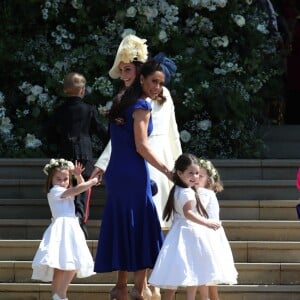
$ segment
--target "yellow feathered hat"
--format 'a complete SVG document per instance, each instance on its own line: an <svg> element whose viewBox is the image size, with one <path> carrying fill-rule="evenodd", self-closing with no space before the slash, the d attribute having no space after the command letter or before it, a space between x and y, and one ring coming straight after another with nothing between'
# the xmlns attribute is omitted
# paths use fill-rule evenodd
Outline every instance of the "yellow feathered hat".
<svg viewBox="0 0 300 300"><path fill-rule="evenodd" d="M148 56L148 52L147 48L146 39L142 39L134 35L130 34L125 37L124 38L120 44L116 55L114 63L112 67L109 72L109 76L114 79L120 78L120 74L119 67L120 62L129 63L136 61L144 63L147 60Z"/></svg>

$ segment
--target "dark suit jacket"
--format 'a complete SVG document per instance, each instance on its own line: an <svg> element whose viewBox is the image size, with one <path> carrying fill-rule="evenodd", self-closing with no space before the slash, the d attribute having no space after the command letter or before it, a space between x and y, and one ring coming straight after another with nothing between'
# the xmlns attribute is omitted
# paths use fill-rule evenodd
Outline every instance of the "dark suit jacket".
<svg viewBox="0 0 300 300"><path fill-rule="evenodd" d="M95 106L85 102L79 97L67 97L64 103L55 110L45 126L45 130L49 141L55 143L58 147L57 157L61 157L73 161L77 160L83 162L85 166L87 162L86 170L87 176L92 172L93 166L93 154L91 136L94 132L105 145L109 139L107 131L101 122L98 116L98 113Z"/></svg>

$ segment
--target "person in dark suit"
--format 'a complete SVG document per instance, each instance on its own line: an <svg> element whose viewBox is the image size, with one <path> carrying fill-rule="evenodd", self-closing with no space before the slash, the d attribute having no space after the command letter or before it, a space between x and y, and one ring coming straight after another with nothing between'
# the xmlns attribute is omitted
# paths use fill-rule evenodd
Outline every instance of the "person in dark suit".
<svg viewBox="0 0 300 300"><path fill-rule="evenodd" d="M85 94L86 78L81 74L73 72L65 75L63 86L66 97L62 105L57 108L49 119L45 127L45 131L49 140L53 142L57 145L57 156L68 160L80 162L84 166L84 170L82 174L85 180L89 178L94 168L93 161L93 155L91 135L94 133L98 135L100 139L106 144L109 139L107 131L104 126L100 121L96 107L83 101ZM89 190L75 197L75 203L76 215L78 216L80 224L87 239L88 235L86 224L88 216L88 196Z"/></svg>

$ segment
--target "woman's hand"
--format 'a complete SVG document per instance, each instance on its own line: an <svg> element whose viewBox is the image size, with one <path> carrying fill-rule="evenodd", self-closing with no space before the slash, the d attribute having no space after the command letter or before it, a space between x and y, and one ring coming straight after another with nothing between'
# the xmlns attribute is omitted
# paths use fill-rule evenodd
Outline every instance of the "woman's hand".
<svg viewBox="0 0 300 300"><path fill-rule="evenodd" d="M97 178L97 185L99 185L101 183L104 172L101 168L97 167L95 167L90 177L90 179Z"/></svg>
<svg viewBox="0 0 300 300"><path fill-rule="evenodd" d="M170 181L173 181L173 173L174 172L168 170L164 171L164 173L168 178Z"/></svg>

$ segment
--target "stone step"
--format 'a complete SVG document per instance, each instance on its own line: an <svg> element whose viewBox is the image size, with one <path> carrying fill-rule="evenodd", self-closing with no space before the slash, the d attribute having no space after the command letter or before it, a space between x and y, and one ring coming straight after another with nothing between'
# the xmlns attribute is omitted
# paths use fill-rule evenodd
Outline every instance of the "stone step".
<svg viewBox="0 0 300 300"><path fill-rule="evenodd" d="M280 221L272 220L226 220L221 222L222 223L228 239L231 241L268 241L273 242L280 241L295 242L300 241L300 221L288 221L284 220Z"/></svg>
<svg viewBox="0 0 300 300"><path fill-rule="evenodd" d="M19 178L28 179L45 179L45 176L43 172L43 168L45 164L49 161L49 159L35 158L29 159L31 158L19 158L21 159L13 158L2 158L0 161L0 179L21 179Z"/></svg>
<svg viewBox="0 0 300 300"><path fill-rule="evenodd" d="M219 200L220 210L220 219L223 220L297 220L298 216L296 212L296 206L300 201L300 200Z"/></svg>
<svg viewBox="0 0 300 300"><path fill-rule="evenodd" d="M258 179L282 179L291 180L295 179L297 170L300 166L300 157L296 159L213 159L212 161L217 168L223 180L229 180ZM44 166L50 159L23 159L25 158L20 159L0 158L0 179L38 179L45 181L46 178L42 170Z"/></svg>
<svg viewBox="0 0 300 300"><path fill-rule="evenodd" d="M235 200L245 200L249 199L254 200L270 200L293 199L298 199L300 195L300 191L296 187L296 180L228 180L223 182L224 184L224 190L217 196L220 200L224 199Z"/></svg>
<svg viewBox="0 0 300 300"><path fill-rule="evenodd" d="M222 223L228 239L232 241L251 241L255 240L270 241L300 241L300 222L297 220L283 220L279 221L275 220L223 220ZM50 223L50 220L9 219L0 219L0 242L3 240L40 240L45 230ZM97 240L98 238L101 221L89 220L88 224L89 238L91 240ZM167 232L166 228L163 232Z"/></svg>
<svg viewBox="0 0 300 300"><path fill-rule="evenodd" d="M238 277L238 285L245 285L249 284L254 285L264 284L273 285L283 285L300 284L300 263L234 263L239 274ZM0 261L0 282L15 283L37 283L37 281L31 279L32 273L31 261ZM111 272L107 273L99 273L87 278L74 278L72 282L79 284L112 284L116 281L117 273L115 272ZM133 277L131 273L128 282L132 284L133 282Z"/></svg>
<svg viewBox="0 0 300 300"><path fill-rule="evenodd" d="M296 187L295 180L224 180L224 191L218 194L218 198L221 200L268 200L297 199L300 197L300 192ZM43 190L44 184L44 180L34 179L0 179L0 199L44 199L47 204L46 196ZM93 188L91 202L99 201L105 201L105 187L102 185Z"/></svg>
<svg viewBox="0 0 300 300"><path fill-rule="evenodd" d="M234 220L238 219L251 220L294 220L298 219L296 211L296 206L300 201L300 200L225 200L219 199L220 211L220 218L223 220ZM50 219L51 215L48 203L45 199L10 199L4 198L0 200L0 219L16 219L22 216L22 219ZM101 199L95 199L93 195L90 204L90 220L97 220L101 219L105 200Z"/></svg>
<svg viewBox="0 0 300 300"><path fill-rule="evenodd" d="M300 285L242 285L228 286L222 285L218 287L221 300L288 300L300 300ZM0 283L0 299L7 300L43 300L50 299L51 295L51 284L21 283L18 284L14 283ZM71 284L68 290L68 295L69 299L76 300L88 299L91 300L100 300L109 299L109 292L114 285L90 284ZM182 288L178 289L174 300L185 300L185 289ZM132 287L129 284L129 289Z"/></svg>
<svg viewBox="0 0 300 300"><path fill-rule="evenodd" d="M300 262L300 242L282 241L231 241L230 243L234 258L235 262L256 263L296 263Z"/></svg>
<svg viewBox="0 0 300 300"><path fill-rule="evenodd" d="M235 262L254 263L300 263L300 242L296 241L230 241L230 244ZM40 240L0 240L0 261L28 261L32 260L39 244ZM87 243L94 258L96 254L97 244L97 240L88 240Z"/></svg>
<svg viewBox="0 0 300 300"><path fill-rule="evenodd" d="M45 197L37 199L29 198L0 198L0 219L15 219L22 216L22 219L51 219L51 213L49 207L48 202ZM102 213L105 201L103 196L99 196L102 198L96 198L95 193L93 193L90 202L90 220L97 220L102 217Z"/></svg>
<svg viewBox="0 0 300 300"><path fill-rule="evenodd" d="M214 164L217 168L220 174L222 180L282 180L295 180L298 168L300 167L300 159L262 159L264 160L256 159L227 159L223 160L212 160Z"/></svg>
<svg viewBox="0 0 300 300"><path fill-rule="evenodd" d="M45 180L39 179L0 179L0 199L46 199L46 194L44 190ZM103 185L92 188L92 195L93 199L105 199L105 189Z"/></svg>

